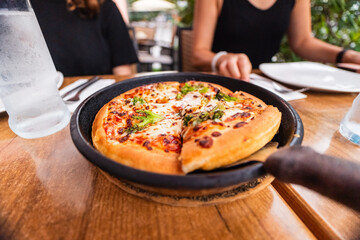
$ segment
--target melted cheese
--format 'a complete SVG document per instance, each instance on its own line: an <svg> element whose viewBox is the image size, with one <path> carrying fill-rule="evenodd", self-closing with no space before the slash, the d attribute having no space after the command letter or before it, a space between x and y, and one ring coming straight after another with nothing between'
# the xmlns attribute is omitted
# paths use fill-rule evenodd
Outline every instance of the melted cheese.
<svg viewBox="0 0 360 240"><path fill-rule="evenodd" d="M225 107L224 114L221 119L217 119L216 121L224 121L238 114L238 116L232 121L229 121L225 124L232 125L240 121L250 121L255 115L252 111L244 110L243 105L235 102L228 102L221 100L213 99L216 93L209 90L206 94L202 94L196 90L188 93L180 99L176 99L180 91L179 83L174 83L169 85L163 84L164 85L152 84L140 87L140 91L135 91L132 93L132 97L137 96L143 98L148 103L132 105L126 97L126 93L122 95L123 97L112 102L118 102L117 106L121 106L121 111L125 111L128 116L124 119L118 119L115 128L117 129L126 128L127 124L126 119L131 117L132 114L136 114L136 110L149 110L156 114L163 116L165 118L155 123L147 125L144 130L143 130L130 134L125 131L121 132L113 131L117 138L128 136L129 140L141 137L145 139L155 139L159 137L159 135L167 135L180 136L183 126L183 116L190 113L195 115L204 112L208 112L214 109L216 106L221 105ZM247 112L251 115L239 118L239 114L243 113Z"/></svg>

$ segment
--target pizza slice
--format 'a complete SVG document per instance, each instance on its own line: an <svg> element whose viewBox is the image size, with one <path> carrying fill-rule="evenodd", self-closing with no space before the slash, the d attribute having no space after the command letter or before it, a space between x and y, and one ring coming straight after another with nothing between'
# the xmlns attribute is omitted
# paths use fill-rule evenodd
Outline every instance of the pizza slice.
<svg viewBox="0 0 360 240"><path fill-rule="evenodd" d="M268 106L261 100L249 94L243 92L239 92L232 94L217 90L215 97L199 112L189 117L185 117L183 133L183 144L180 158L182 165L182 170L186 173L193 171L197 169L210 170L230 164L248 156L260 149L273 138L279 127L281 119L281 114L278 109L272 106Z"/></svg>
<svg viewBox="0 0 360 240"><path fill-rule="evenodd" d="M105 105L96 116L93 124L92 137L94 146L105 155L110 158L125 165L144 170L162 173L175 174L181 174L182 172L178 157L181 150L181 130L182 120L177 110L172 103L179 91L179 83L168 82L170 83L153 84L136 88L122 94Z"/></svg>

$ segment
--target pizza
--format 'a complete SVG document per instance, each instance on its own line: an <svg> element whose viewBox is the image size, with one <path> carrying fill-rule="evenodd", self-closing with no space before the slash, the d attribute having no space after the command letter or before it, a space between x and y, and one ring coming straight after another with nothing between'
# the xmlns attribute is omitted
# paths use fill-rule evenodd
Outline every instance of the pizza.
<svg viewBox="0 0 360 240"><path fill-rule="evenodd" d="M176 82L162 82L137 87L121 94L113 99L102 107L95 117L92 128L92 140L95 148L109 158L128 166L143 170L166 174L185 174L198 169L211 170L230 164L248 156L260 149L270 141L277 132L281 121L281 114L277 108L267 104L258 98L243 91L234 92L217 84L197 81L189 81L184 83Z"/></svg>

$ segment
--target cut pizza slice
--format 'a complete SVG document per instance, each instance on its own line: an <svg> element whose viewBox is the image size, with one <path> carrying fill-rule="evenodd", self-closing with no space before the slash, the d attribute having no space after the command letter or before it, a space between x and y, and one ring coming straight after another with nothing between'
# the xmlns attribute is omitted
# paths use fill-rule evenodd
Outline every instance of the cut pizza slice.
<svg viewBox="0 0 360 240"><path fill-rule="evenodd" d="M96 148L105 155L110 158L125 165L144 170L162 173L175 174L182 174L180 163L178 157L181 150L181 130L182 120L177 109L173 107L172 101L176 96L179 90L178 83L167 83L162 84L155 84L139 87L129 91L112 100L100 110L95 119L93 125L93 143Z"/></svg>
<svg viewBox="0 0 360 240"><path fill-rule="evenodd" d="M183 137L183 144L180 158L182 165L182 170L186 173L193 171L197 169L210 170L227 165L246 157L257 151L273 138L279 127L281 119L281 114L278 109L272 106L268 106L259 99L249 94L242 92L238 92L232 95L227 94L219 91L216 98L209 103L210 108L205 107L205 111L199 113L189 120L184 122Z"/></svg>

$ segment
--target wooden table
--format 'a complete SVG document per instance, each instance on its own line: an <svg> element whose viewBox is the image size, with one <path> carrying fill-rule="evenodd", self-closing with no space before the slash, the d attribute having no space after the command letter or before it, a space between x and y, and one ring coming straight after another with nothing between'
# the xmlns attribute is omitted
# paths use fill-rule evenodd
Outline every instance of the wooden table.
<svg viewBox="0 0 360 240"><path fill-rule="evenodd" d="M193 208L174 207L148 201L126 193L113 184L79 153L72 142L68 126L60 132L44 138L28 140L17 137L8 127L8 117L6 113L0 113L0 239L314 239L318 238L329 239L360 239L360 214L302 187L286 185L276 181L264 190L245 199L219 205ZM311 146L317 151L349 159L355 161L360 161L360 148L346 141L337 131L341 119L350 106L356 94L342 94L307 92L308 98L291 102L300 115L305 125L305 136L303 144ZM65 78L64 87L78 78ZM108 76L120 81L125 78Z"/></svg>

